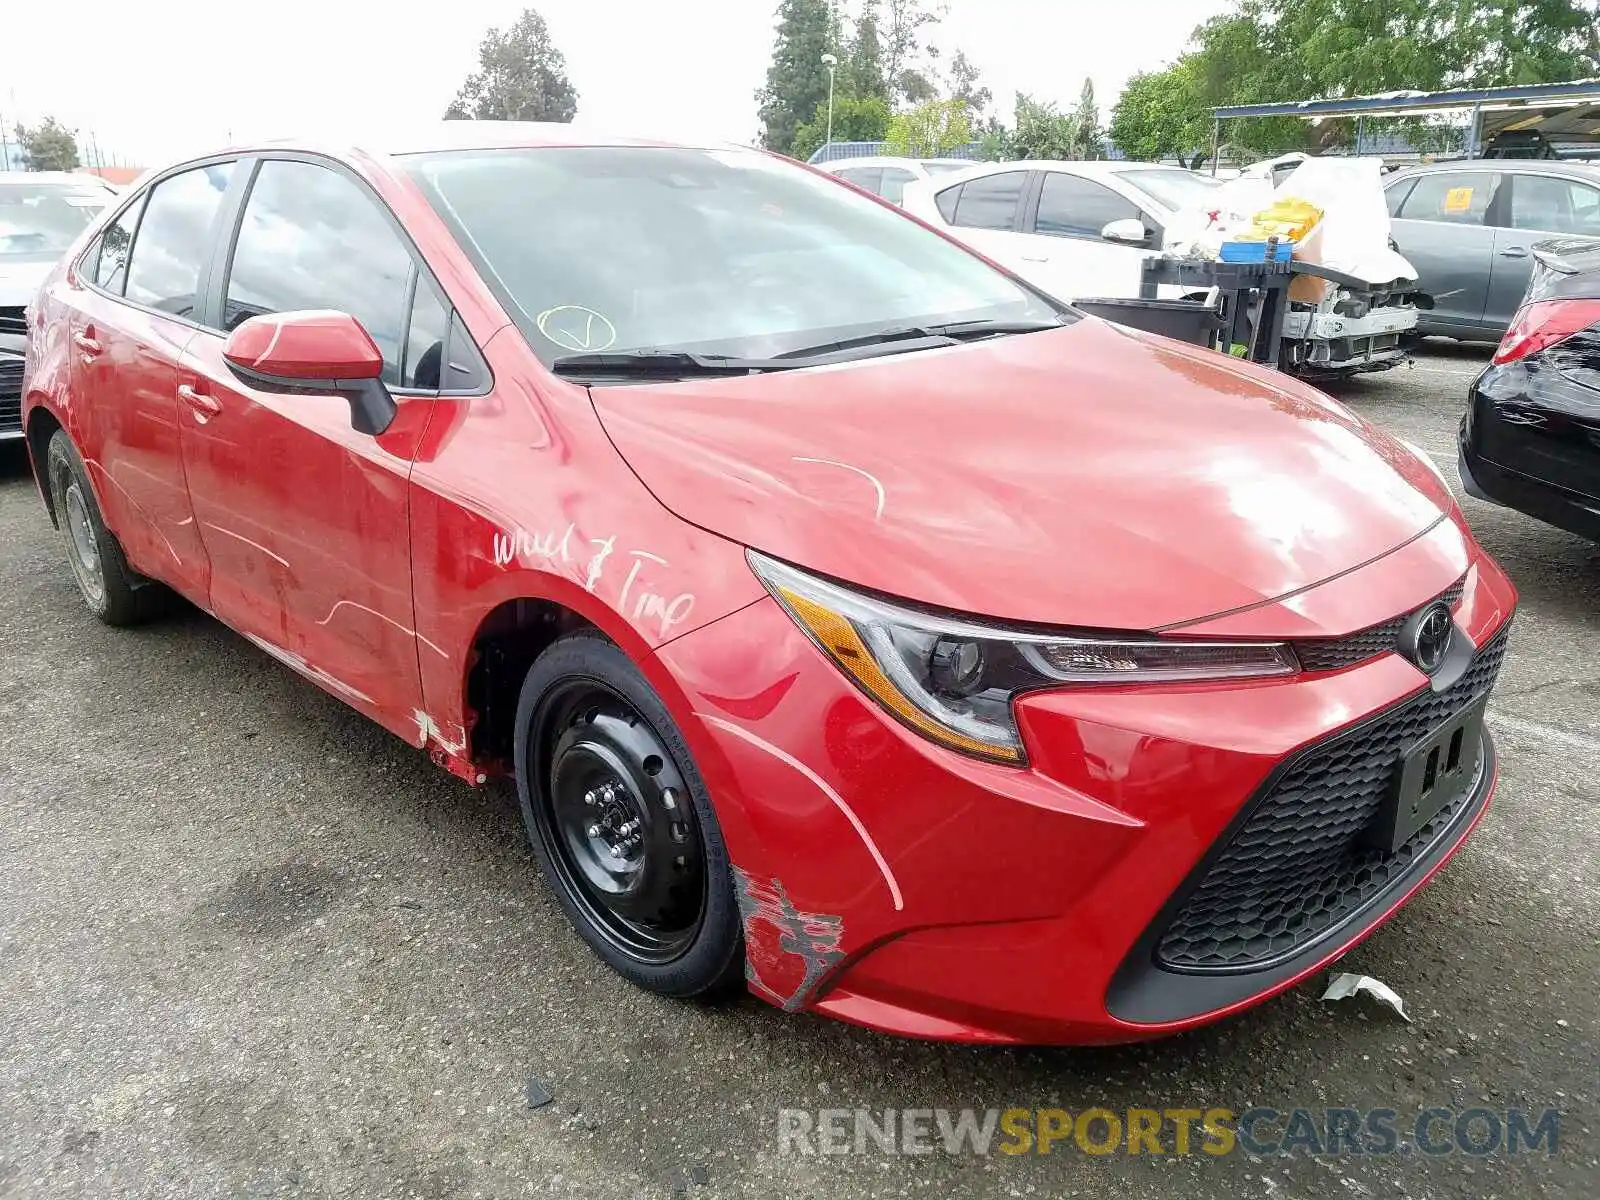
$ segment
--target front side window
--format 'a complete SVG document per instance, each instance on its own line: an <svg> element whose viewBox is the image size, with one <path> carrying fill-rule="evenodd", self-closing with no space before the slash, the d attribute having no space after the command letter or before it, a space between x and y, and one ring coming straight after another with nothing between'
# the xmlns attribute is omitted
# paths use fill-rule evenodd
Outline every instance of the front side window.
<svg viewBox="0 0 1600 1200"><path fill-rule="evenodd" d="M150 191L131 251L123 294L131 301L185 318L196 317L200 274L215 245L215 222L235 166L232 162L187 170L161 181Z"/></svg>
<svg viewBox="0 0 1600 1200"><path fill-rule="evenodd" d="M1399 213L1401 219L1468 225L1485 225L1502 176L1489 172L1441 172L1422 177L1402 203Z"/></svg>
<svg viewBox="0 0 1600 1200"><path fill-rule="evenodd" d="M1513 177L1511 201L1511 225L1520 230L1600 237L1600 190L1575 180L1547 176L1519 174Z"/></svg>
<svg viewBox="0 0 1600 1200"><path fill-rule="evenodd" d="M49 262L58 259L115 196L100 185L56 182L29 182L25 173L0 178L0 263Z"/></svg>
<svg viewBox="0 0 1600 1200"><path fill-rule="evenodd" d="M267 160L261 164L247 199L228 276L223 317L228 331L252 316L299 310L331 309L353 315L363 326L383 353L385 382L399 382L412 255L376 203L355 181L329 168L302 161Z"/></svg>
<svg viewBox="0 0 1600 1200"><path fill-rule="evenodd" d="M760 152L646 147L548 147L435 153L402 160L469 257L507 305L534 351L547 363L576 354L659 350L765 358L908 325L976 320L1054 321L1060 310L966 251L898 212L806 170Z"/></svg>
<svg viewBox="0 0 1600 1200"><path fill-rule="evenodd" d="M1099 238L1104 228L1114 221L1131 218L1143 221L1143 216L1138 206L1097 182L1058 171L1046 173L1034 229L1038 234L1083 238Z"/></svg>
<svg viewBox="0 0 1600 1200"><path fill-rule="evenodd" d="M955 208L952 223L957 226L1000 231L1013 230L1027 176L1025 172L1015 171L970 180L961 189L960 196Z"/></svg>

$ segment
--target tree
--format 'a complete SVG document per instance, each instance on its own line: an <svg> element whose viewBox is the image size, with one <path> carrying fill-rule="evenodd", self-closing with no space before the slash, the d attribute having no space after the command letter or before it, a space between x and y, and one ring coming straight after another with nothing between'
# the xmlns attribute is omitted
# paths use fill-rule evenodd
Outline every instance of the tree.
<svg viewBox="0 0 1600 1200"><path fill-rule="evenodd" d="M491 28L480 44L480 70L469 76L445 113L446 119L478 119L565 122L574 120L578 96L567 77L564 57L551 41L545 20L529 7L507 31Z"/></svg>
<svg viewBox="0 0 1600 1200"><path fill-rule="evenodd" d="M1137 74L1130 78L1113 112L1108 134L1111 142L1131 158L1150 162L1176 158L1197 170L1208 157L1213 135L1213 123L1208 107L1199 96L1193 60L1182 60L1163 71Z"/></svg>
<svg viewBox="0 0 1600 1200"><path fill-rule="evenodd" d="M14 131L16 140L20 144L27 169L37 171L69 171L78 167L80 163L75 133L52 117L47 117L32 129L17 123Z"/></svg>
<svg viewBox="0 0 1600 1200"><path fill-rule="evenodd" d="M759 114L763 126L762 143L767 149L788 155L793 152L800 125L813 118L819 106L826 106L829 88L828 71L821 60L834 46L835 23L828 0L782 0L777 11L778 22L776 44L764 87L758 92Z"/></svg>
<svg viewBox="0 0 1600 1200"><path fill-rule="evenodd" d="M982 85L981 72L967 57L963 51L958 50L952 58L948 71L951 98L963 101L976 119L986 113L992 101L992 91L987 87Z"/></svg>
<svg viewBox="0 0 1600 1200"><path fill-rule="evenodd" d="M1152 156L1121 139L1177 154L1198 153L1209 137L1196 141L1198 126L1211 123L1211 108L1224 105L1362 95L1402 89L1430 90L1555 82L1592 76L1600 70L1600 41L1593 4L1582 0L1238 0L1234 10L1208 21L1195 31L1191 48L1168 70L1144 77L1112 114L1117 143L1130 153ZM1353 122L1330 121L1314 126L1292 117L1230 122L1227 133L1232 146L1261 153L1291 149L1329 150L1353 142ZM1413 121L1405 127L1421 138L1431 133Z"/></svg>
<svg viewBox="0 0 1600 1200"><path fill-rule="evenodd" d="M1014 128L1010 137L1012 158L1072 160L1102 158L1104 154L1091 85L1086 83L1078 108L1069 114L1063 114L1052 104L1040 102L1020 92L1016 99Z"/></svg>
<svg viewBox="0 0 1600 1200"><path fill-rule="evenodd" d="M833 137L835 142L879 142L887 138L891 115L887 101L882 96L860 97L845 96L834 101ZM808 160L827 141L827 108L825 102L814 115L813 119L798 129L792 147L792 156L803 161Z"/></svg>
<svg viewBox="0 0 1600 1200"><path fill-rule="evenodd" d="M973 142L973 134L970 113L962 100L932 100L897 114L889 122L886 140L888 154L906 157L936 157Z"/></svg>
<svg viewBox="0 0 1600 1200"><path fill-rule="evenodd" d="M923 31L941 21L943 12L928 9L926 0L887 0L888 23L885 31L883 57L884 69L892 101L920 105L934 98L937 92L929 72L922 64L923 55L931 52L924 48Z"/></svg>
<svg viewBox="0 0 1600 1200"><path fill-rule="evenodd" d="M878 21L879 0L862 0L860 14L855 20L853 34L845 61L847 88L849 94L857 98L878 98L889 104L890 90L885 73L882 44Z"/></svg>

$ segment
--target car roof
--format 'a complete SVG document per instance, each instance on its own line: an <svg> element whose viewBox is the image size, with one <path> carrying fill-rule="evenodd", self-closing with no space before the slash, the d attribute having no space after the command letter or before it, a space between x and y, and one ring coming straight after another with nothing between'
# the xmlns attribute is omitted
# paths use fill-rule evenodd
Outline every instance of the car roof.
<svg viewBox="0 0 1600 1200"><path fill-rule="evenodd" d="M442 151L558 147L660 147L727 150L748 148L715 139L678 139L615 132L588 125L507 121L453 120L422 125L402 130L354 130L297 137L287 136L218 147L209 153L242 152L265 150L296 150L330 154L340 158L358 155L393 157ZM205 153L191 158L210 157Z"/></svg>

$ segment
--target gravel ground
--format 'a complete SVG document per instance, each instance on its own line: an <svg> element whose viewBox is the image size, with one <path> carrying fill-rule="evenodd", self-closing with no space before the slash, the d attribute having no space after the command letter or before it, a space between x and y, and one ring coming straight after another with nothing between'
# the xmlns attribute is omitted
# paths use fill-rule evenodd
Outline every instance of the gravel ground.
<svg viewBox="0 0 1600 1200"><path fill-rule="evenodd" d="M192 612L132 633L107 630L86 616L19 454L0 447L0 718L10 733L0 776L0 1196L763 1197L967 1196L1292 1197L1595 1196L1600 1190L1596 1095L1600 1087L1600 853L1590 835L1600 793L1600 672L1590 646L1600 594L1600 547L1470 500L1468 516L1522 589L1523 613L1491 715L1503 751L1501 794L1475 840L1414 904L1346 961L1404 995L1413 1025L1368 1001L1322 1004L1314 984L1205 1032L1140 1047L1084 1051L975 1049L900 1042L811 1017L786 1017L750 999L707 1010L656 1000L621 983L580 945L537 876L509 788L469 789L205 617ZM1562 1110L1558 1151L1514 1156L1088 1156L1066 1141L1047 1156L780 1155L775 1134L779 1108L1249 1108L1389 1107L1406 1119L1425 1107ZM1340 388L1354 408L1421 445L1454 477L1454 433L1466 386L1485 354L1441 343L1412 368ZM531 1111L524 1096L531 1076L554 1093L554 1104Z"/></svg>

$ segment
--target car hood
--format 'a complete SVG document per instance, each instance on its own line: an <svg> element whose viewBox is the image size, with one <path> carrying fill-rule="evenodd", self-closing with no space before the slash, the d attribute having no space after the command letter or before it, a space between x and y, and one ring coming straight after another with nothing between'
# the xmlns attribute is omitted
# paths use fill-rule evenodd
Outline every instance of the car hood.
<svg viewBox="0 0 1600 1200"><path fill-rule="evenodd" d="M0 307L26 306L32 302L38 290L50 273L57 260L57 256L34 256L0 257Z"/></svg>
<svg viewBox="0 0 1600 1200"><path fill-rule="evenodd" d="M647 386L595 387L592 401L615 446L662 504L686 521L816 572L929 605L1022 622L1122 629L1157 629L1278 599L1383 556L1436 524L1449 507L1448 494L1408 450L1325 396L1282 375L1088 318L1062 330L793 372Z"/></svg>

